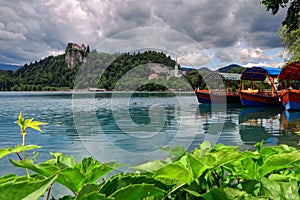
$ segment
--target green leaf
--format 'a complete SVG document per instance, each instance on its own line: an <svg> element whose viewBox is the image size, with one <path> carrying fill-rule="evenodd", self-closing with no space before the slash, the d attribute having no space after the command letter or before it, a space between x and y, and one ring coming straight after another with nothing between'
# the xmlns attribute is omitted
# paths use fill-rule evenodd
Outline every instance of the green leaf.
<svg viewBox="0 0 300 200"><path fill-rule="evenodd" d="M268 178L270 179L268 180L281 181L288 181L297 180L296 176L293 174L294 175L289 175L275 174L271 174Z"/></svg>
<svg viewBox="0 0 300 200"><path fill-rule="evenodd" d="M76 197L76 200L88 200L92 199L107 200L113 200L113 198L106 197L105 194L103 194L99 193L99 190L100 186L96 184L86 184L88 185L84 185L82 189L81 189Z"/></svg>
<svg viewBox="0 0 300 200"><path fill-rule="evenodd" d="M52 183L54 182L57 177L57 175L55 175L50 177L43 180L21 179L21 181L15 180L16 181L11 181L4 183L0 184L0 199L13 199L32 200L37 199L43 195L47 190Z"/></svg>
<svg viewBox="0 0 300 200"><path fill-rule="evenodd" d="M243 170L239 174L240 176L249 180L253 180L256 179L257 172L256 167L256 162L251 158L245 158L245 159L241 161L241 165L243 166Z"/></svg>
<svg viewBox="0 0 300 200"><path fill-rule="evenodd" d="M137 184L135 185L129 185L118 190L113 193L113 194L109 196L112 197L116 200L124 200L125 197L130 199L131 200L140 200L146 197L151 197L155 196L155 197L159 196L161 197L166 194L166 192L158 188L157 188L150 184Z"/></svg>
<svg viewBox="0 0 300 200"><path fill-rule="evenodd" d="M263 164L259 170L259 173L261 177L262 177L275 170L277 170L292 167L294 162L296 162L300 160L300 151L296 151L289 153L285 153L277 154L273 155L266 160Z"/></svg>
<svg viewBox="0 0 300 200"><path fill-rule="evenodd" d="M92 165L85 174L84 174L86 178L85 182L93 183L94 181L98 180L98 179L106 174L107 174L115 169L120 166L124 166L123 165L119 165L115 163L105 163L101 164L97 162L99 161L93 161L97 164Z"/></svg>
<svg viewBox="0 0 300 200"><path fill-rule="evenodd" d="M252 195L257 196L258 196L260 191L261 185L260 187L260 182L256 180L247 180L243 182L242 181L242 186L243 190Z"/></svg>
<svg viewBox="0 0 300 200"><path fill-rule="evenodd" d="M226 165L227 164L236 162L236 161L244 159L243 155L240 152L231 150L226 150L222 151L218 151L211 153L210 153L202 160L201 160L203 164L204 165L208 168L214 168Z"/></svg>
<svg viewBox="0 0 300 200"><path fill-rule="evenodd" d="M258 152L261 153L259 152L263 149L263 145L264 141L263 140L261 141L256 143L255 146L256 147Z"/></svg>
<svg viewBox="0 0 300 200"><path fill-rule="evenodd" d="M110 197L106 197L105 195L95 191L96 192L90 192L92 193L87 194L83 197L79 199L80 198L76 198L76 200L114 200L115 198Z"/></svg>
<svg viewBox="0 0 300 200"><path fill-rule="evenodd" d="M2 149L0 149L0 159L7 155L18 152L20 152L34 149L41 148L40 146L34 145L19 146L21 145L14 147L16 148L9 147Z"/></svg>
<svg viewBox="0 0 300 200"><path fill-rule="evenodd" d="M19 167L26 168L31 170L46 177L52 176L54 174L60 173L59 174L56 180L58 182L70 189L70 190L74 192L78 192L82 186L83 183L85 179L85 177L81 174L79 169L73 168L62 168L64 169L59 168L55 162L55 158L44 163L40 163L36 165L34 164L32 160L26 160L16 161L10 160L10 161L14 166Z"/></svg>
<svg viewBox="0 0 300 200"><path fill-rule="evenodd" d="M133 167L133 169L147 172L152 172L156 171L166 165L166 164L159 160L154 160L149 162Z"/></svg>
<svg viewBox="0 0 300 200"><path fill-rule="evenodd" d="M101 184L100 194L101 193L106 194L106 196L109 196L116 191L120 189L129 185L144 184L149 184L166 191L170 189L173 185L170 186L144 174L116 174Z"/></svg>
<svg viewBox="0 0 300 200"><path fill-rule="evenodd" d="M284 182L278 181L269 180L269 179L263 177L261 181L262 185L262 195L266 195L269 199L278 199L295 200L299 200L299 195L298 193L299 189L297 181Z"/></svg>
<svg viewBox="0 0 300 200"><path fill-rule="evenodd" d="M188 171L187 168L186 168L182 166L177 163L173 163L165 166L156 171L154 175L154 178L160 178L176 180L189 184L191 183L193 179L192 176L192 172Z"/></svg>
<svg viewBox="0 0 300 200"><path fill-rule="evenodd" d="M212 148L211 147L211 143L210 142L205 140L206 141L204 141L200 144L200 148L203 150Z"/></svg>
<svg viewBox="0 0 300 200"><path fill-rule="evenodd" d="M34 119L35 118L27 119L25 120L22 115L22 113L21 111L18 117L18 120L15 122L20 126L22 133L27 131L26 130L27 128L31 128L36 130L40 132L42 132L42 131L39 126L41 125L48 124L46 123L37 121L33 121Z"/></svg>
<svg viewBox="0 0 300 200"><path fill-rule="evenodd" d="M16 178L16 175L14 174L8 174L2 177L0 177L0 184L8 182Z"/></svg>
<svg viewBox="0 0 300 200"><path fill-rule="evenodd" d="M191 154L187 154L186 159L188 165L188 169L189 168L193 175L193 180L199 178L204 172L207 168L197 159L192 155Z"/></svg>
<svg viewBox="0 0 300 200"><path fill-rule="evenodd" d="M174 161L180 158L186 151L183 146L177 146L172 148L168 147L160 148L162 150L168 153Z"/></svg>
<svg viewBox="0 0 300 200"><path fill-rule="evenodd" d="M201 193L200 195L198 192L191 190L183 188L183 190L187 191L188 193L196 197L201 197Z"/></svg>
<svg viewBox="0 0 300 200"><path fill-rule="evenodd" d="M51 153L54 158L43 163L40 163L35 165L32 160L28 160L16 161L10 160L14 166L19 167L26 168L31 170L46 177L48 177L54 174L59 173L59 175L56 181L65 186L75 193L79 192L83 185L87 183L93 183L97 180L102 176L110 172L117 167L121 166L113 162L101 164L97 161L90 158L84 159L82 163L78 163L76 164L73 157L68 157L63 154L59 153Z"/></svg>
<svg viewBox="0 0 300 200"><path fill-rule="evenodd" d="M205 199L208 200L225 200L242 199L248 199L245 197L249 196L251 196L243 191L238 190L240 189L230 188L214 188L207 193L201 196Z"/></svg>
<svg viewBox="0 0 300 200"><path fill-rule="evenodd" d="M50 153L57 161L57 165L63 168L70 167L70 168L74 168L75 166L75 161L73 156L68 157L65 155L61 153Z"/></svg>
<svg viewBox="0 0 300 200"><path fill-rule="evenodd" d="M21 128L24 124L24 118L22 116L22 112L20 112L18 116L18 120L16 122Z"/></svg>
<svg viewBox="0 0 300 200"><path fill-rule="evenodd" d="M40 132L42 132L41 128L38 126L43 125L47 124L47 123L36 121L31 121L35 118L32 118L32 119L28 125L28 127L29 127L36 130Z"/></svg>

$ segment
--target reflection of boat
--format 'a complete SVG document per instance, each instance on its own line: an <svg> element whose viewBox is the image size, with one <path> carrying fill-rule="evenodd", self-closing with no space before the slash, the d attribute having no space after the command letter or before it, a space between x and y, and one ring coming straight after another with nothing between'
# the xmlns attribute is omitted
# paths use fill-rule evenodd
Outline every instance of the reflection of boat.
<svg viewBox="0 0 300 200"><path fill-rule="evenodd" d="M284 111L284 117L287 122L292 122L296 121L300 122L300 116L300 112L290 112ZM299 124L299 129L300 127L300 123Z"/></svg>
<svg viewBox="0 0 300 200"><path fill-rule="evenodd" d="M201 133L203 133L203 140L208 140L211 144L220 143L236 146L240 146L244 143L240 140L238 121L238 117L241 107L240 105L234 104L224 105L218 104L213 106L208 104L199 104L198 108L197 113L201 122L200 124Z"/></svg>
<svg viewBox="0 0 300 200"><path fill-rule="evenodd" d="M243 107L240 114L239 125L240 123L240 134L242 139L244 143L251 145L255 144L255 143L263 140L267 143L275 145L277 144L277 139L271 134L278 130L280 115L282 112L282 107L276 107L272 108L268 107Z"/></svg>
<svg viewBox="0 0 300 200"><path fill-rule="evenodd" d="M281 127L284 131L284 133L283 137L280 138L281 142L281 143L286 144L292 146L300 146L298 145L299 141L299 136L296 134L294 133L300 132L300 112L290 112L286 110L284 110L284 111L281 118Z"/></svg>
<svg viewBox="0 0 300 200"><path fill-rule="evenodd" d="M289 82L289 89L284 88L286 89L281 90L280 94L280 98L283 105L285 106L286 110L300 110L300 89L292 89L292 82L290 81L294 80L298 80L298 84L299 86L300 72L300 61L297 62L294 62L284 67L279 75L279 79L284 80L288 80Z"/></svg>
<svg viewBox="0 0 300 200"><path fill-rule="evenodd" d="M231 81L240 81L241 74L227 73L220 73L215 72L207 74L204 78L203 78L208 86L210 87L215 86L219 87L218 89L214 89L204 90L196 89L196 95L199 103L206 103L210 104L212 103L216 104L231 103L240 103L240 100L239 95L237 91L230 91L230 87ZM220 89L220 88L223 84L227 84L227 88L225 89Z"/></svg>
<svg viewBox="0 0 300 200"><path fill-rule="evenodd" d="M242 81L242 88L240 92L240 96L242 105L245 106L255 107L264 106L276 106L281 104L279 100L279 96L276 91L276 89L274 85L274 78L278 76L280 72L280 69L276 68L260 67L253 67L247 69L243 72L241 77ZM264 82L268 77L269 83L270 83L272 87L272 92L264 91ZM253 84L254 81L261 81L262 85L261 91L260 92L258 88L254 88L255 84L256 83ZM246 80L250 80L251 84L250 89L246 90L244 88L244 81Z"/></svg>
<svg viewBox="0 0 300 200"><path fill-rule="evenodd" d="M240 123L251 122L256 121L260 119L270 119L277 115L282 113L283 110L282 107L243 107L240 114L240 120L239 118Z"/></svg>

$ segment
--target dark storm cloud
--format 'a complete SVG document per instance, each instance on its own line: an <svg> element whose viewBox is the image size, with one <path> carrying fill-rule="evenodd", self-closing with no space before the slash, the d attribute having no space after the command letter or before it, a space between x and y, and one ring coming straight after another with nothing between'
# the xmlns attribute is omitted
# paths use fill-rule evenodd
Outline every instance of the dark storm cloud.
<svg viewBox="0 0 300 200"><path fill-rule="evenodd" d="M36 60L49 55L63 52L68 42L86 43L95 47L99 41L124 31L135 28L154 27L169 28L180 32L192 38L206 49L215 49L217 55L221 61L228 61L235 58L226 51L233 47L233 51L238 54L237 44L242 41L249 47L254 49L258 48L263 49L281 47L277 31L285 14L282 10L278 15L272 16L264 9L259 0L239 0L235 1L229 0L198 0L172 0L166 1L156 0L148 1L144 0L134 1L117 0L113 1L105 0L83 0L79 1L67 0L63 1L55 0L49 0L45 1L35 0L29 2L16 0L12 1L0 1L0 41L2 47L0 51L0 62L17 63L22 63ZM181 41L171 41L170 37L161 42L177 43ZM145 42L141 36L141 44ZM126 37L123 41L126 44ZM121 38L118 42L123 42Z"/></svg>

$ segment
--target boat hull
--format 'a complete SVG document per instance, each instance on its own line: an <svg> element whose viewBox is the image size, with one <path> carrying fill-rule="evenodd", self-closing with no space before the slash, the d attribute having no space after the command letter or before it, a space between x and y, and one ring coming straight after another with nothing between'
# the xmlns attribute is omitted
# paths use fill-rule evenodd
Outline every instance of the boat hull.
<svg viewBox="0 0 300 200"><path fill-rule="evenodd" d="M238 93L232 93L234 92L228 93L214 93L208 90L199 90L195 92L199 103L203 103L212 104L212 103L217 104L223 104L230 103L240 104L240 98Z"/></svg>
<svg viewBox="0 0 300 200"><path fill-rule="evenodd" d="M257 107L264 106L262 107L277 106L281 106L281 104L279 100L279 96L278 95L274 96L269 95L266 93L254 93L240 92L240 96L241 102L243 106L252 107Z"/></svg>
<svg viewBox="0 0 300 200"><path fill-rule="evenodd" d="M280 95L280 99L282 104L285 108L287 110L300 110L300 90L283 90Z"/></svg>

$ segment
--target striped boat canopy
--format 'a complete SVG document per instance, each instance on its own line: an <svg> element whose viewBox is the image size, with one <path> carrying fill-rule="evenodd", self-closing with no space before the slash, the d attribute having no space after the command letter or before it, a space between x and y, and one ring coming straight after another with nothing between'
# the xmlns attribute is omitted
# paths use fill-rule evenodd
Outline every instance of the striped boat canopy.
<svg viewBox="0 0 300 200"><path fill-rule="evenodd" d="M281 70L282 69L277 68L263 67L250 67L252 68L247 68L242 74L241 79L244 80L252 80L263 81L268 76L272 77L276 77L280 74Z"/></svg>
<svg viewBox="0 0 300 200"><path fill-rule="evenodd" d="M219 80L226 81L240 81L241 79L241 74L231 73L225 73L214 72L207 74L203 79L206 81L212 82L221 81Z"/></svg>
<svg viewBox="0 0 300 200"><path fill-rule="evenodd" d="M300 80L300 61L298 61L287 65L282 69L280 75L279 73L279 78L282 79L299 80Z"/></svg>

